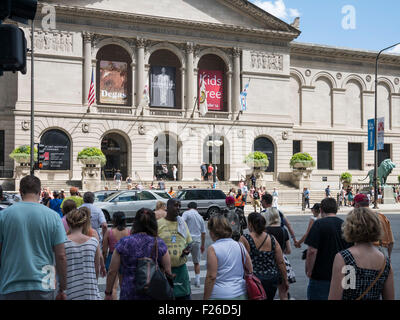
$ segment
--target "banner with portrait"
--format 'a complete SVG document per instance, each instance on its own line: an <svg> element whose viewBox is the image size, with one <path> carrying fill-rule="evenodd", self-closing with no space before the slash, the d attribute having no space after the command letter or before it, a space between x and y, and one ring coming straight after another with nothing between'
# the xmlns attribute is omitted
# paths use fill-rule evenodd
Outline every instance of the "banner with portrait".
<svg viewBox="0 0 400 320"><path fill-rule="evenodd" d="M175 107L176 103L175 95L176 91L176 67L156 66L151 67L151 85L150 83L151 91L151 106L160 107Z"/></svg>
<svg viewBox="0 0 400 320"><path fill-rule="evenodd" d="M224 77L223 72L219 70L208 70L201 69L199 72L199 89L204 78L207 96L207 100L208 110L217 111L222 111L224 104L224 91L223 93Z"/></svg>
<svg viewBox="0 0 400 320"><path fill-rule="evenodd" d="M124 62L100 61L100 103L108 104L121 105L126 105L128 102L128 64Z"/></svg>

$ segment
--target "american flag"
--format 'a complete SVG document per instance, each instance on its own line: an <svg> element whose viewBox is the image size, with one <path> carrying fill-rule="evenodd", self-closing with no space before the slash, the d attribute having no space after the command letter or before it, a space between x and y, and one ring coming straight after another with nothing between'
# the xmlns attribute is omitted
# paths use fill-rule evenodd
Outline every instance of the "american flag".
<svg viewBox="0 0 400 320"><path fill-rule="evenodd" d="M90 87L89 91L88 100L88 108L89 108L94 104L95 100L95 96L94 79L94 73L92 69L92 74Z"/></svg>

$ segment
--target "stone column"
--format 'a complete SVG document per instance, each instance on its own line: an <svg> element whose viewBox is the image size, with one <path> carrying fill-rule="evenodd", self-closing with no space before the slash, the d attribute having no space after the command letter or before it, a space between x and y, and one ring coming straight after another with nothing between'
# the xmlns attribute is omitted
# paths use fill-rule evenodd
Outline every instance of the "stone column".
<svg viewBox="0 0 400 320"><path fill-rule="evenodd" d="M233 73L232 94L232 111L236 114L239 112L240 108L239 104L240 88L240 76L241 78L240 62L241 50L238 48L234 48L232 53L233 57Z"/></svg>
<svg viewBox="0 0 400 320"><path fill-rule="evenodd" d="M226 95L227 99L227 111L231 114L233 113L232 106L232 73L230 70L227 74L227 91Z"/></svg>
<svg viewBox="0 0 400 320"><path fill-rule="evenodd" d="M132 76L132 86L131 90L132 99L131 104L134 109L135 106L135 98L136 86L135 88L136 82L136 63L132 62L131 64Z"/></svg>
<svg viewBox="0 0 400 320"><path fill-rule="evenodd" d="M82 33L83 41L83 56L84 60L83 65L83 98L82 96L83 101L83 105L88 105L88 98L91 80L92 70L92 43L91 43L93 36L93 34L88 33L84 32L86 33Z"/></svg>
<svg viewBox="0 0 400 320"><path fill-rule="evenodd" d="M185 101L185 93L186 85L187 85L185 81L185 77L186 69L184 68L182 68L180 69L181 73L181 107L182 111L185 111L185 108L187 111L187 103ZM186 109L185 107L186 104Z"/></svg>
<svg viewBox="0 0 400 320"><path fill-rule="evenodd" d="M145 39L141 38L137 38L137 63L136 74L137 78L136 81L137 85L136 90L136 104L138 107L140 103L142 98L145 82L145 60L144 62L145 56Z"/></svg>
<svg viewBox="0 0 400 320"><path fill-rule="evenodd" d="M189 114L193 108L195 95L194 94L194 47L193 43L187 43L186 50L186 106L187 114Z"/></svg>

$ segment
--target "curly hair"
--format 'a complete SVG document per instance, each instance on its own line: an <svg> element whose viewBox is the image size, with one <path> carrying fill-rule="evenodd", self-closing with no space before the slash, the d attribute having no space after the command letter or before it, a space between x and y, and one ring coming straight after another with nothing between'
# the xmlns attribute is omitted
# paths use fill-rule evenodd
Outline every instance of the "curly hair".
<svg viewBox="0 0 400 320"><path fill-rule="evenodd" d="M347 216L346 220L343 224L342 228L343 232L343 236L346 241L350 243L362 243L375 242L380 240L382 236L382 229L379 218L375 212L368 208L364 207L359 207L361 208L356 208L349 212Z"/></svg>
<svg viewBox="0 0 400 320"><path fill-rule="evenodd" d="M66 217L66 220L70 228L71 229L78 228L84 226L87 222L88 217L85 211L76 209L74 209L68 213Z"/></svg>

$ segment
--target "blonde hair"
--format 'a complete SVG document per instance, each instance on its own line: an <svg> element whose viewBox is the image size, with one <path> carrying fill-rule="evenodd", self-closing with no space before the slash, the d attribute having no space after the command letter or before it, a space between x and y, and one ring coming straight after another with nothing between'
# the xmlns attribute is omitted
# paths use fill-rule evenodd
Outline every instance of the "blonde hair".
<svg viewBox="0 0 400 320"><path fill-rule="evenodd" d="M71 229L78 228L84 226L87 222L87 214L82 210L74 209L68 213L66 217L66 220L70 228Z"/></svg>
<svg viewBox="0 0 400 320"><path fill-rule="evenodd" d="M91 236L91 211L89 208L85 207L80 207L78 210L82 212L85 216L86 214L86 221L83 227L82 233L85 235L90 236Z"/></svg>
<svg viewBox="0 0 400 320"><path fill-rule="evenodd" d="M156 209L155 209L156 211L160 209L164 209L165 211L166 207L166 204L162 201L157 201L156 205Z"/></svg>
<svg viewBox="0 0 400 320"><path fill-rule="evenodd" d="M265 214L266 221L267 225L268 226L276 224L280 224L281 222L281 221L278 209L276 208L269 208L267 212L267 214Z"/></svg>
<svg viewBox="0 0 400 320"><path fill-rule="evenodd" d="M356 208L349 212L344 223L342 227L344 239L349 243L354 242L362 243L375 242L380 240L382 236L382 229L379 218L375 212L368 208L364 207L359 207L361 208Z"/></svg>

